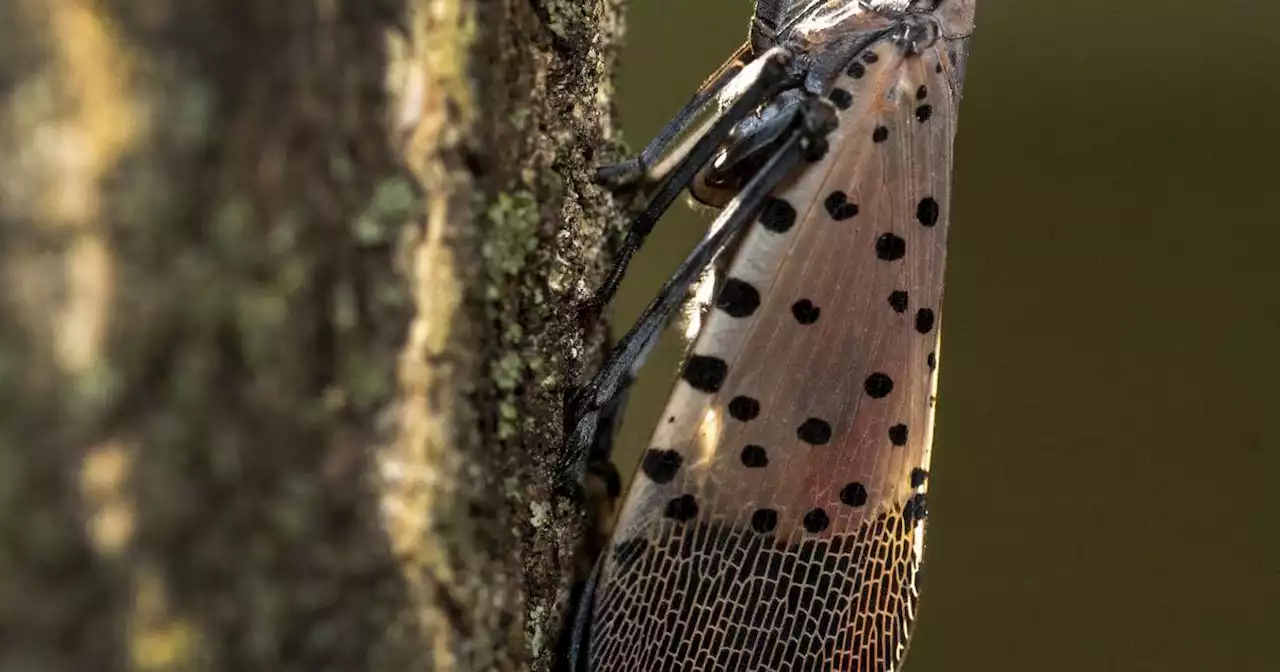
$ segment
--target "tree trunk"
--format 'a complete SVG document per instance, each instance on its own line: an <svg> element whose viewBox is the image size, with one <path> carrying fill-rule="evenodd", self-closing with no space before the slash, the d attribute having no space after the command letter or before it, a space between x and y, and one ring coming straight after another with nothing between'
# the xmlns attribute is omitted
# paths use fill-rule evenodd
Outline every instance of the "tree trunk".
<svg viewBox="0 0 1280 672"><path fill-rule="evenodd" d="M596 150L609 142L610 83L620 1L364 0L273 2L246 0L16 0L0 4L0 579L0 670L546 670L562 619L581 535L580 509L551 495L547 471L560 446L563 394L596 361L599 333L583 333L572 310L599 280L612 204L589 180Z"/></svg>

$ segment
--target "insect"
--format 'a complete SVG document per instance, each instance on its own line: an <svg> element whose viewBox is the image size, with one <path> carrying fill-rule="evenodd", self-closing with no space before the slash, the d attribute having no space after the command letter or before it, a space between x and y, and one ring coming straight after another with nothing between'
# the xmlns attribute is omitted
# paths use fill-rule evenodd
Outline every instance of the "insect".
<svg viewBox="0 0 1280 672"><path fill-rule="evenodd" d="M606 302L635 250L661 214L684 189L723 209L702 241L572 404L565 479L581 479L602 414L615 403L654 340L700 274L713 261L720 272L713 303L655 431L576 618L573 664L595 672L650 670L886 671L899 669L916 618L934 407L953 139L976 0L757 0L749 41L637 158L600 171L605 181L654 183L653 195L635 222L599 295Z"/></svg>

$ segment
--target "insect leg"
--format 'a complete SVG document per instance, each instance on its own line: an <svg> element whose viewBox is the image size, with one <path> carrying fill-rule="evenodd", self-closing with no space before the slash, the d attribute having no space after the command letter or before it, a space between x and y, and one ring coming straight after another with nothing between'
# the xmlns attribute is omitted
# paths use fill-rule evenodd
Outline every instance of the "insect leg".
<svg viewBox="0 0 1280 672"><path fill-rule="evenodd" d="M693 250L663 287L632 328L619 342L600 371L573 399L568 408L568 436L559 481L563 483L581 483L587 456L594 442L602 411L632 375L636 364L653 344L673 313L684 301L689 288L721 249L743 232L769 195L802 161L812 145L825 142L825 136L836 124L833 109L819 100L809 99L806 103L799 125L760 170L721 212L708 235Z"/></svg>
<svg viewBox="0 0 1280 672"><path fill-rule="evenodd" d="M595 562L591 573L580 589L573 604L571 616L572 620L569 626L567 650L559 663L558 669L562 672L585 672L587 660L587 636L590 621L592 600L603 562L603 556Z"/></svg>
<svg viewBox="0 0 1280 672"><path fill-rule="evenodd" d="M615 466L609 459L626 404L626 400L634 379L634 375L629 375L623 381L617 394L599 412L600 420L588 459L587 471L601 480L605 484L607 496L612 499L621 496L621 478Z"/></svg>
<svg viewBox="0 0 1280 672"><path fill-rule="evenodd" d="M609 187L617 188L638 180L648 172L660 156L667 152L674 141L689 131L699 116L704 113L707 102L717 96L733 78L737 76L743 67L739 64L734 64L721 73L706 87L697 92L689 102L642 150L639 154L619 163L598 167L596 173L596 181Z"/></svg>
<svg viewBox="0 0 1280 672"><path fill-rule="evenodd" d="M751 59L749 45L744 44L725 62L705 80L689 103L645 147L640 154L619 163L598 167L596 173L596 181L611 188L617 188L638 180L647 175L660 157L666 153L674 142L688 131L700 115L704 112L707 101L717 97L742 70ZM661 176L648 175L651 180L657 181Z"/></svg>
<svg viewBox="0 0 1280 672"><path fill-rule="evenodd" d="M645 208L632 223L615 257L608 276L589 303L589 308L598 310L608 303L618 287L630 261L658 220L665 212L724 141L738 122L745 118L763 102L790 84L787 67L792 55L785 49L772 49L732 77L732 81L746 78L741 91L727 109L720 110L704 134L698 137L696 143L664 177L657 190Z"/></svg>
<svg viewBox="0 0 1280 672"><path fill-rule="evenodd" d="M736 127L726 148L704 167L689 185L690 194L699 202L718 208L724 207L744 181L754 174L792 129L799 114L804 94L794 89L780 93L760 115L743 121Z"/></svg>

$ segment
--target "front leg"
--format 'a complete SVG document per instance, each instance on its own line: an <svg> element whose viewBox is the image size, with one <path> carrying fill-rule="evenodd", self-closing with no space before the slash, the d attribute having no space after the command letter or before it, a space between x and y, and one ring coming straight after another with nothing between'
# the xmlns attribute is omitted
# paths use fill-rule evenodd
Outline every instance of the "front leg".
<svg viewBox="0 0 1280 672"><path fill-rule="evenodd" d="M726 79L707 90L734 92L728 107L718 107L714 116L694 135L677 147L672 157L662 159L661 180L656 191L643 210L633 221L614 259L610 272L584 311L593 316L598 314L614 295L631 260L659 219L722 145L736 125L781 90L791 85L789 68L792 58L790 52L781 48L774 48L743 68L721 78ZM643 167L643 154L635 160ZM699 115L690 114L686 124ZM678 118L668 129L682 121ZM699 103L699 97L690 103ZM669 146L670 138L663 146Z"/></svg>
<svg viewBox="0 0 1280 672"><path fill-rule="evenodd" d="M707 104L718 97L726 87L742 70L750 59L748 45L743 45L705 81L694 96L678 114L635 156L618 163L599 167L596 172L596 182L614 190L638 182L655 183L661 181L663 175L651 172L661 158L671 150L674 143L692 129L696 121L707 112Z"/></svg>

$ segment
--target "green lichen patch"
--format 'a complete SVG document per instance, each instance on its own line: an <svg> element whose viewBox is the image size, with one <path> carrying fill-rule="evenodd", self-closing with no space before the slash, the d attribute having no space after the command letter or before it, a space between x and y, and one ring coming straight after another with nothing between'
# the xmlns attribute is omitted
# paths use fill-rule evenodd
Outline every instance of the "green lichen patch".
<svg viewBox="0 0 1280 672"><path fill-rule="evenodd" d="M519 190L509 194L499 193L484 212L487 225L481 250L485 263L488 281L485 290L485 300L498 301L502 296L504 286L522 272L530 255L539 243L536 234L541 222L537 201L531 191Z"/></svg>

